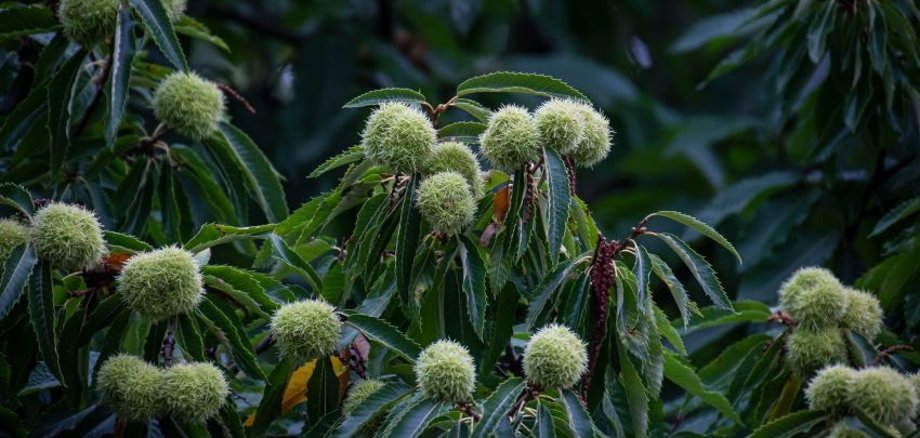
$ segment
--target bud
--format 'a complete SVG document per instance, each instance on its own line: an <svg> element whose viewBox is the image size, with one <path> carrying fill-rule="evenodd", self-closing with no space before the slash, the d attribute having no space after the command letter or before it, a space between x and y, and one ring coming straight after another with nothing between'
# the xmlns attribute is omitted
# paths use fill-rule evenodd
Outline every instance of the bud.
<svg viewBox="0 0 920 438"><path fill-rule="evenodd" d="M561 99L552 99L542 104L534 113L534 120L542 145L557 151L562 154L569 154L573 152L583 143L585 132L584 126L585 120L582 105L571 100Z"/></svg>
<svg viewBox="0 0 920 438"><path fill-rule="evenodd" d="M229 394L229 386L221 370L209 363L187 363L174 366L166 370L163 384L166 404L172 415L184 422L192 424L202 423L218 414L226 399Z"/></svg>
<svg viewBox="0 0 920 438"><path fill-rule="evenodd" d="M587 368L587 356L585 343L567 327L561 325L551 324L540 329L531 339L524 352L523 365L525 373L529 382L540 387L549 388L557 387L562 388L568 388L575 385Z"/></svg>
<svg viewBox="0 0 920 438"><path fill-rule="evenodd" d="M96 385L105 401L112 407L119 416L129 420L142 422L152 417L158 416L164 409L164 394L162 390L163 374L161 370L137 357L124 354L113 356L106 360L100 368L96 378Z"/></svg>
<svg viewBox="0 0 920 438"><path fill-rule="evenodd" d="M455 342L447 340L441 340L430 345L422 351L416 363L415 370L418 383L425 396L433 400L454 403L468 401L475 387L475 369L473 360L466 348Z"/></svg>
<svg viewBox="0 0 920 438"><path fill-rule="evenodd" d="M120 0L61 0L57 15L63 26L65 34L71 39L79 44L89 48L96 43L114 35ZM164 0L163 4L166 14L170 21L176 22L183 16L186 6L186 0Z"/></svg>
<svg viewBox="0 0 920 438"><path fill-rule="evenodd" d="M465 178L471 189L474 199L479 200L483 194L483 183L479 163L474 152L465 144L458 142L446 142L435 145L425 167L425 175L431 175L443 172L453 171L459 173Z"/></svg>
<svg viewBox="0 0 920 438"><path fill-rule="evenodd" d="M0 274L3 270L3 263L10 255L13 249L25 243L28 239L29 231L28 227L15 220L7 219L0 219Z"/></svg>
<svg viewBox="0 0 920 438"><path fill-rule="evenodd" d="M186 250L175 247L167 247L160 249L135 255L128 260L117 280L117 290L128 307L142 315L153 320L158 320L171 316L186 313L194 310L203 298L203 284L199 268L192 254Z"/></svg>
<svg viewBox="0 0 920 438"><path fill-rule="evenodd" d="M52 203L39 210L33 218L32 241L39 256L66 270L72 271L92 267L100 262L106 251L101 225L93 213L79 206L61 203Z"/></svg>
<svg viewBox="0 0 920 438"><path fill-rule="evenodd" d="M271 321L271 327L274 338L283 356L300 361L307 361L327 355L335 350L340 334L342 323L336 316L334 307L322 301L316 300L305 300L284 305L276 311Z"/></svg>
<svg viewBox="0 0 920 438"><path fill-rule="evenodd" d="M807 376L819 369L832 364L845 363L846 357L846 346L838 328L828 328L813 330L802 328L796 328L788 337L786 341L787 359L793 369L801 376Z"/></svg>
<svg viewBox="0 0 920 438"><path fill-rule="evenodd" d="M575 149L570 155L576 165L584 168L588 168L592 167L604 159L610 153L612 132L607 117L589 105L585 104L577 104L581 109L583 119L584 133L581 141Z"/></svg>
<svg viewBox="0 0 920 438"><path fill-rule="evenodd" d="M786 311L790 314L799 326L814 329L837 326L845 314L847 307L847 295L842 285L831 272L820 268L806 268L798 270L786 283L781 286L780 295L781 302Z"/></svg>
<svg viewBox="0 0 920 438"><path fill-rule="evenodd" d="M535 123L529 112L524 108L513 105L507 105L492 114L489 119L487 128L480 138L481 150L494 167L510 172L514 171L522 167L525 163L537 161L542 151L539 142L539 134Z"/></svg>
<svg viewBox="0 0 920 438"><path fill-rule="evenodd" d="M908 419L917 412L918 398L914 387L909 379L892 368L886 367L875 367L861 370L856 374L850 391L851 397L851 405L884 425L893 425Z"/></svg>
<svg viewBox="0 0 920 438"><path fill-rule="evenodd" d="M838 365L833 365L820 370L810 382L805 393L810 409L826 411L834 413L842 413L847 409L849 398L849 390L852 385L856 375L856 370L846 366Z"/></svg>
<svg viewBox="0 0 920 438"><path fill-rule="evenodd" d="M201 140L210 136L217 128L220 121L224 118L225 104L224 96L218 87L212 82L202 78L195 73L181 72L175 72L164 78L156 89L153 99L154 115L169 128L184 136L194 140Z"/></svg>
<svg viewBox="0 0 920 438"><path fill-rule="evenodd" d="M362 145L368 157L379 164L386 166L395 172L411 174L421 170L431 154L432 147L436 142L437 134L428 117L420 111L401 103L383 103L369 117L362 135Z"/></svg>
<svg viewBox="0 0 920 438"><path fill-rule="evenodd" d="M375 379L366 379L358 382L351 386L343 403L342 408L345 414L349 414L358 406L383 387L384 383Z"/></svg>
<svg viewBox="0 0 920 438"><path fill-rule="evenodd" d="M465 178L461 174L454 172L441 172L433 175L423 180L418 189L417 205L421 214L434 230L449 235L454 235L460 233L474 221L477 207Z"/></svg>
<svg viewBox="0 0 920 438"><path fill-rule="evenodd" d="M871 342L876 338L881 331L883 314L879 301L876 297L866 292L850 288L845 288L845 292L847 296L847 308L842 320L842 325L846 328L861 335Z"/></svg>

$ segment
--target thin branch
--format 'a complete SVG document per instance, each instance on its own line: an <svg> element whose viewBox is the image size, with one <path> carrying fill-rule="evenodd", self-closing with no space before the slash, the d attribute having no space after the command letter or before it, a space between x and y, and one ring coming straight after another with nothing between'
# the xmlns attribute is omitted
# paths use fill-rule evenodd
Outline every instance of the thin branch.
<svg viewBox="0 0 920 438"><path fill-rule="evenodd" d="M890 357L896 353L902 351L912 351L913 347L909 345L903 344L898 344L887 348L881 351L876 358L872 361L871 365L874 366L880 365L884 360Z"/></svg>
<svg viewBox="0 0 920 438"><path fill-rule="evenodd" d="M177 321L175 315L167 320L167 327L166 336L163 342L162 346L163 364L166 369L173 365L174 356L173 356L175 344L175 332Z"/></svg>

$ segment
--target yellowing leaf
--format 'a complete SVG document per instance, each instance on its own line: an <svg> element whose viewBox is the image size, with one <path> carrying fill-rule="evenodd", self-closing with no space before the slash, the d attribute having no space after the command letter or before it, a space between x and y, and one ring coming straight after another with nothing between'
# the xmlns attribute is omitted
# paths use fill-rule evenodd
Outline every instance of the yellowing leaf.
<svg viewBox="0 0 920 438"><path fill-rule="evenodd" d="M316 367L316 360L312 360L295 370L290 377L283 397L281 410L282 415L298 404L306 401L307 386ZM340 378L341 388L344 388L348 378L348 369L340 360L337 356L330 356L335 374ZM244 423L244 427L250 427L253 423L255 418L255 414L248 417Z"/></svg>

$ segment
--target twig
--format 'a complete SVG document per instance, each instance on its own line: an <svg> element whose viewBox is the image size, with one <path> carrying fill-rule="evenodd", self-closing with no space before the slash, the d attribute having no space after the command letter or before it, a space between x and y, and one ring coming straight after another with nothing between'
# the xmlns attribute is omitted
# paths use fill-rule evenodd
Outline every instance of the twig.
<svg viewBox="0 0 920 438"><path fill-rule="evenodd" d="M162 346L163 364L166 369L173 365L173 356L175 344L175 339L176 317L174 316L168 319L167 326L166 336L163 342Z"/></svg>
<svg viewBox="0 0 920 438"><path fill-rule="evenodd" d="M229 85L221 82L217 82L217 87L225 93L236 100L244 106L244 108L252 114L255 114L256 112L255 108L249 103L247 99Z"/></svg>
<svg viewBox="0 0 920 438"><path fill-rule="evenodd" d="M255 348L255 352L257 355L262 353L266 351L273 345L274 341L273 337L271 333L269 333Z"/></svg>
<svg viewBox="0 0 920 438"><path fill-rule="evenodd" d="M898 352L903 351L912 351L913 347L909 345L903 344L898 344L887 348L881 351L876 358L872 361L871 365L874 366L880 365L882 361L888 358Z"/></svg>
<svg viewBox="0 0 920 438"><path fill-rule="evenodd" d="M471 418L476 422L481 421L481 414L475 410L475 406L471 401L467 401L457 403L457 407L460 412L465 415Z"/></svg>
<svg viewBox="0 0 920 438"><path fill-rule="evenodd" d="M768 321L772 322L776 322L780 323L789 327L794 327L795 323L794 319L788 314L782 311L777 311L768 318Z"/></svg>

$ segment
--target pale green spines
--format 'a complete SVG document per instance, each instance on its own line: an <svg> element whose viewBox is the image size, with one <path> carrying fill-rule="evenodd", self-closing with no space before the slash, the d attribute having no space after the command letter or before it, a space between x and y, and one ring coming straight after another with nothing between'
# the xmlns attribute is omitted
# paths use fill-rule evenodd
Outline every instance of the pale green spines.
<svg viewBox="0 0 920 438"><path fill-rule="evenodd" d="M781 286L780 297L783 307L792 317L798 326L814 329L837 326L845 314L847 307L847 296L843 286L831 272L820 268L805 268L798 271Z"/></svg>
<svg viewBox="0 0 920 438"><path fill-rule="evenodd" d="M604 159L610 153L612 133L607 117L589 105L580 103L576 104L581 108L584 130L582 140L570 155L576 166L588 168L592 167Z"/></svg>
<svg viewBox="0 0 920 438"><path fill-rule="evenodd" d="M827 365L844 363L846 359L846 346L838 328L826 328L816 330L796 329L788 337L786 343L787 359L794 370L802 376L806 376Z"/></svg>
<svg viewBox="0 0 920 438"><path fill-rule="evenodd" d="M156 89L153 99L154 115L169 128L184 136L188 137L194 140L200 140L209 137L217 128L220 121L224 118L225 104L224 95L214 83L202 78L195 73L181 72L175 72L164 78Z"/></svg>
<svg viewBox="0 0 920 438"><path fill-rule="evenodd" d="M557 387L562 388L568 388L577 383L586 369L588 360L585 343L567 327L560 325L553 324L544 327L534 334L525 349L523 361L524 370L529 382L540 387L549 388Z"/></svg>
<svg viewBox="0 0 920 438"><path fill-rule="evenodd" d="M347 414L350 413L358 406L383 387L384 383L375 379L366 379L358 382L351 386L347 396L343 402L342 407L343 411Z"/></svg>
<svg viewBox="0 0 920 438"><path fill-rule="evenodd" d="M169 247L138 254L129 259L117 280L118 284L117 289L127 307L152 320L158 320L171 316L189 312L195 309L203 297L203 280L192 254L186 250L174 247Z"/></svg>
<svg viewBox="0 0 920 438"><path fill-rule="evenodd" d="M94 266L100 262L106 251L101 225L93 213L78 206L60 203L51 203L37 212L33 219L33 226L31 232L31 239L39 256L66 270L79 270Z"/></svg>
<svg viewBox="0 0 920 438"><path fill-rule="evenodd" d="M434 400L454 403L468 401L475 387L475 368L473 360L466 348L455 342L447 340L442 340L432 344L423 350L416 363L415 368L418 383L425 396Z"/></svg>
<svg viewBox="0 0 920 438"><path fill-rule="evenodd" d="M163 372L156 367L135 356L125 355L117 355L108 359L100 368L96 378L96 385L106 402L122 417L132 421L144 421L161 413L164 407L164 400L166 393L163 392L162 384Z"/></svg>
<svg viewBox="0 0 920 438"><path fill-rule="evenodd" d="M29 228L17 221L9 219L0 219L0 273L3 269L2 264L10 254L14 248L25 243L28 240Z"/></svg>
<svg viewBox="0 0 920 438"><path fill-rule="evenodd" d="M585 134L585 118L580 104L570 100L562 99L552 99L542 104L534 113L534 121L540 137L540 141L544 147L548 147L557 151L562 154L569 154L575 151L584 140Z"/></svg>
<svg viewBox="0 0 920 438"><path fill-rule="evenodd" d="M524 108L513 105L507 105L493 113L489 119L487 128L481 136L480 141L482 152L494 167L510 172L514 171L522 167L525 163L537 161L541 153L540 140L536 125L529 112Z"/></svg>
<svg viewBox="0 0 920 438"><path fill-rule="evenodd" d="M857 373L851 388L851 403L853 407L860 410L882 424L893 425L910 418L916 413L918 402L917 394L913 385L907 377L888 367L876 367L861 370Z"/></svg>
<svg viewBox="0 0 920 438"><path fill-rule="evenodd" d="M870 436L859 430L851 428L842 422L837 424L836 424L827 436L827 438L868 438Z"/></svg>
<svg viewBox="0 0 920 438"><path fill-rule="evenodd" d="M810 409L839 413L847 409L849 398L849 392L857 373L854 369L841 365L833 365L820 370L808 385L805 394Z"/></svg>
<svg viewBox="0 0 920 438"><path fill-rule="evenodd" d="M881 331L883 314L879 301L876 297L866 292L850 288L845 288L845 292L847 296L847 307L842 320L843 326L848 329L863 336L871 342L876 338Z"/></svg>
<svg viewBox="0 0 920 438"><path fill-rule="evenodd" d="M175 23L185 15L186 8L187 4L187 0L163 0L162 3L166 12L168 18L171 22Z"/></svg>
<svg viewBox="0 0 920 438"><path fill-rule="evenodd" d="M453 171L459 173L467 180L474 198L478 200L482 197L484 188L479 163L474 152L465 144L458 142L444 142L434 146L432 153L425 167L425 175L431 175L442 172Z"/></svg>
<svg viewBox="0 0 920 438"><path fill-rule="evenodd" d="M118 10L121 3L117 0L61 0L58 12L58 17L63 25L65 34L71 39L79 44L88 47L113 35L115 31ZM168 18L171 22L176 22L183 16L186 6L186 0L164 0L162 4Z"/></svg>
<svg viewBox="0 0 920 438"><path fill-rule="evenodd" d="M217 415L229 394L229 386L221 370L209 363L187 363L173 366L166 371L163 380L163 390L166 395L166 406L172 415L187 423L201 423Z"/></svg>
<svg viewBox="0 0 920 438"><path fill-rule="evenodd" d="M89 47L114 33L119 5L119 0L62 0L58 10L58 16L63 26L65 34L71 39L81 45Z"/></svg>
<svg viewBox="0 0 920 438"><path fill-rule="evenodd" d="M424 179L418 188L417 205L421 214L434 230L449 235L454 235L460 233L474 221L477 207L469 186L464 177L456 172L441 172Z"/></svg>
<svg viewBox="0 0 920 438"><path fill-rule="evenodd" d="M391 102L382 104L369 117L362 135L362 145L368 157L377 163L385 166L396 172L410 174L420 171L428 160L438 135L429 118L420 111L404 104Z"/></svg>
<svg viewBox="0 0 920 438"><path fill-rule="evenodd" d="M274 338L283 356L300 361L308 361L328 354L334 351L339 338L342 323L336 316L334 307L322 301L316 300L305 300L284 305L276 311L271 320L271 327Z"/></svg>

